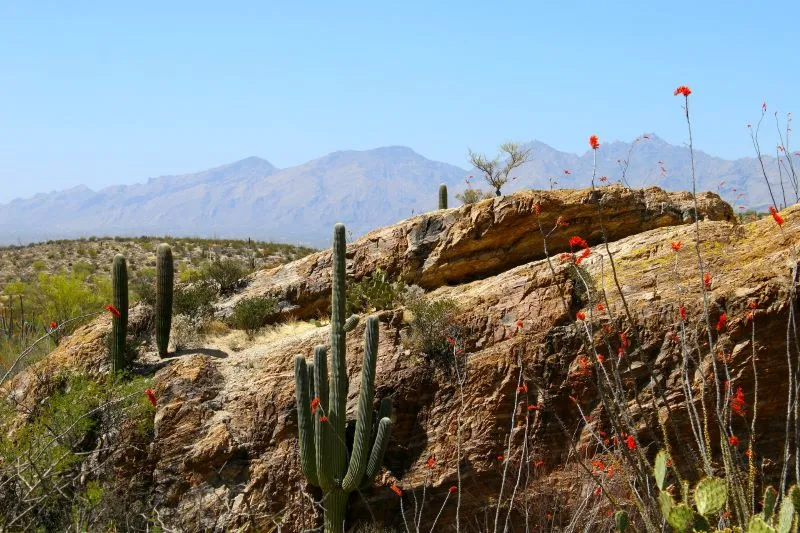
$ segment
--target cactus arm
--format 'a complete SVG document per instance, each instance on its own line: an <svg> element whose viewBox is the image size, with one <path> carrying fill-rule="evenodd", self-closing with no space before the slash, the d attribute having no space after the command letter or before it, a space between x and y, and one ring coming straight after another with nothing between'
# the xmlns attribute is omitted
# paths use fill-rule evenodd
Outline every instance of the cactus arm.
<svg viewBox="0 0 800 533"><path fill-rule="evenodd" d="M313 362L307 362L307 368L308 382L309 398L316 398L315 387L315 377L314 370L315 366Z"/></svg>
<svg viewBox="0 0 800 533"><path fill-rule="evenodd" d="M117 253L113 260L112 267L112 275L113 305L119 312L121 316L112 318L112 356L111 365L113 374L124 370L126 365L126 340L128 316L128 290L127 267L125 257Z"/></svg>
<svg viewBox="0 0 800 533"><path fill-rule="evenodd" d="M439 209L448 209L448 204L447 187L445 184L441 184L439 188Z"/></svg>
<svg viewBox="0 0 800 533"><path fill-rule="evenodd" d="M353 447L347 473L342 483L342 488L346 493L356 489L360 484L367 466L372 425L372 401L374 390L374 385L377 355L378 335L378 321L376 317L370 317L366 321L364 354L359 395L358 409Z"/></svg>
<svg viewBox="0 0 800 533"><path fill-rule="evenodd" d="M328 412L329 406L329 389L327 363L327 349L323 346L316 346L315 351L315 381L317 396L321 401L314 417L315 429L314 435L315 439L317 479L320 487L327 491L333 484L332 465L330 459L330 450L326 447L332 440L330 421L322 421L321 416L330 416Z"/></svg>
<svg viewBox="0 0 800 533"><path fill-rule="evenodd" d="M312 418L309 394L308 371L304 357L298 355L295 362L296 396L298 420L299 444L302 469L309 483L313 485L318 485L316 470L316 456L314 442L314 429Z"/></svg>
<svg viewBox="0 0 800 533"><path fill-rule="evenodd" d="M375 442L373 446L364 476L362 481L361 488L369 487L380 470L383 463L383 458L391 433L392 422L390 418L385 417L380 420L377 432Z"/></svg>
<svg viewBox="0 0 800 533"><path fill-rule="evenodd" d="M338 437L327 442L329 454L326 463L330 465L330 471L334 479L342 480L346 472L347 451L344 440L346 419L346 405L348 393L348 381L346 361L346 344L344 327L346 298L345 289L346 261L346 238L344 225L340 223L334 227L332 254L333 271L332 276L331 335L330 339L331 353L331 376L329 421L334 435Z"/></svg>
<svg viewBox="0 0 800 533"><path fill-rule="evenodd" d="M157 247L157 284L155 312L156 316L156 341L158 348L160 357L167 356L172 315L174 271L173 256L169 245L164 243Z"/></svg>

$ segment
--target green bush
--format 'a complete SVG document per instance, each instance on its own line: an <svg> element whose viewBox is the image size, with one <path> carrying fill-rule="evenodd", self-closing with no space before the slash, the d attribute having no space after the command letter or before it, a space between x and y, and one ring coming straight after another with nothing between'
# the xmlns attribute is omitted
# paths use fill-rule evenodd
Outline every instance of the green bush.
<svg viewBox="0 0 800 533"><path fill-rule="evenodd" d="M411 349L432 356L442 355L450 350L447 342L447 337L456 335L457 327L455 323L455 317L459 309L457 303L451 299L444 299L434 300L424 297L415 298L406 305L412 316L410 326L409 342Z"/></svg>
<svg viewBox="0 0 800 533"><path fill-rule="evenodd" d="M185 315L191 317L204 317L212 315L214 310L213 304L217 297L216 285L208 281L200 281L192 284L177 286L174 291L173 298L173 313L176 315Z"/></svg>
<svg viewBox="0 0 800 533"><path fill-rule="evenodd" d="M154 268L141 268L131 278L129 282L129 287L132 293L132 301L145 303L151 306L155 304L155 278L156 272Z"/></svg>
<svg viewBox="0 0 800 533"><path fill-rule="evenodd" d="M377 268L372 275L358 282L349 284L346 290L346 312L348 316L352 314L359 314L376 310L385 310L394 308L400 301L401 296L405 288L405 284L400 280L393 279L384 271Z"/></svg>
<svg viewBox="0 0 800 533"><path fill-rule="evenodd" d="M275 311L276 305L276 301L270 298L264 297L257 297L253 298L240 300L234 307L230 320L231 327L244 330L251 338L259 329L266 325L270 317Z"/></svg>
<svg viewBox="0 0 800 533"><path fill-rule="evenodd" d="M249 272L241 262L231 259L224 259L206 262L202 267L201 271L204 278L212 280L218 285L221 293L226 294L232 292L237 286L239 281L246 276Z"/></svg>

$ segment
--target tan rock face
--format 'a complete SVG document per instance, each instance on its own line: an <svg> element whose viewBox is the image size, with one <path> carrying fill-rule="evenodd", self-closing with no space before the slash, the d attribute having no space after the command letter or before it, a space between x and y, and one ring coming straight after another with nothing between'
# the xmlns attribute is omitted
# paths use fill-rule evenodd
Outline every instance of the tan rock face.
<svg viewBox="0 0 800 533"><path fill-rule="evenodd" d="M618 357L619 335L604 337L603 324L626 313L616 283L640 332L641 349L625 351L621 373L632 399L630 408L641 424L636 436L650 457L663 445L656 416L665 417L675 459L682 467L692 462L692 442L680 378L682 354L672 335L679 330L678 305L687 309L687 330L700 329L700 352L691 386L699 398L701 377L711 377L711 360L704 346L701 280L694 251L694 224L666 225L610 242L618 281L613 280L609 255L587 222L577 223L579 206L561 207L559 213L571 213L572 223L549 248L556 251L570 235L579 235L594 244L580 271L598 296L605 289L604 311L589 305L580 277L557 257L503 265L495 276L488 265L478 280L448 286L449 275L471 260L466 252L450 255L443 250L466 250L466 230L454 233L455 221L437 238L417 270L415 281L435 288L430 297L454 299L460 306L458 342L467 360L462 400L453 357L430 357L410 352L401 344L408 327L401 310L381 312L375 406L385 396L393 397L395 426L382 473L373 488L351 498L350 522L374 518L404 531L398 498L387 486L395 481L405 492L404 509L413 509L412 490L421 500L422 488L429 481L421 524L428 531L457 476L459 449L462 487L461 523L493 520L503 472L508 464L506 499L520 471L522 482L511 519L517 525L527 504L531 524L543 524L556 505L560 510L556 523L564 526L592 488L574 462L576 451L591 456L595 451L582 411L596 431L610 431L598 397L594 366L581 363L588 350L573 318L582 309L591 321L597 347L606 359ZM302 478L297 453L293 366L296 354L311 356L314 345L327 343L327 326L216 357L199 352L175 359L156 374L158 405L155 437L147 464L153 464L153 497L167 523L188 531L246 529L260 532L281 523L285 531L299 531L316 525L319 511L312 502L321 495ZM719 349L717 362L728 361L731 378L751 405L756 391L751 355L755 350L759 393L756 440L760 458L778 457L782 445L788 378L785 341L788 307L789 269L797 259L794 250L800 240L800 207L785 210L782 233L770 218L740 227L728 221L729 207L699 224L704 269L710 273L709 312L713 327L722 311L728 313L727 329L711 332ZM294 302L310 302L325 284L325 252L286 268L258 275L246 294L272 287L295 287ZM419 217L356 242L352 248L354 277L369 272L363 261L379 267L391 234L399 257L406 258L409 231L425 217ZM49 359L78 367L103 368L78 346L96 346L109 325L102 319L59 348ZM347 336L351 411L355 408L363 349L362 324ZM503 199L468 209L491 209L492 220L507 220L513 211ZM456 513L452 497L444 506L439 524L452 524ZM15 380L14 393L30 395L26 372ZM518 471L523 440L527 442L531 468ZM755 346L751 345L753 322L747 320L750 302L755 300ZM650 392L654 378L664 392L654 406ZM764 463L765 477L775 476L779 463ZM736 433L747 435L742 419L733 422ZM440 221L463 210L440 211ZM672 241L682 241L681 252L671 250ZM491 235L492 222L477 234ZM424 464L433 455L437 462L432 469ZM303 271L309 283L297 285ZM542 254L530 243L530 255ZM460 416L462 437L456 439Z"/></svg>
<svg viewBox="0 0 800 533"><path fill-rule="evenodd" d="M693 219L693 201L688 193L669 193L655 187L643 190L631 190L616 185L595 190L526 191L456 208L424 214L372 232L348 246L348 276L356 281L379 268L410 283L429 289L485 277L545 256L541 228L550 233L560 216L566 224L556 228L547 241L552 254L569 250L568 239L574 235L581 235L592 244L602 241L596 203L601 205L608 239L614 240L655 228L681 224ZM313 254L293 263L256 273L245 290L220 303L220 312L226 315L239 299L267 295L276 298L284 312L302 318L313 317L325 311L329 305L331 254L329 250ZM734 220L732 208L712 192L698 196L699 217L713 220Z"/></svg>

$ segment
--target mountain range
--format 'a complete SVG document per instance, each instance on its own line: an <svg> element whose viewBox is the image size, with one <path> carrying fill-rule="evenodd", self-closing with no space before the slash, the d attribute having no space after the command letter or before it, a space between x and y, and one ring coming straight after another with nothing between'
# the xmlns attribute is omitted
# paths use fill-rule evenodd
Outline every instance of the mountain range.
<svg viewBox="0 0 800 533"><path fill-rule="evenodd" d="M437 207L439 183L448 184L451 206L459 205L453 196L466 188L465 178L472 175L472 187L488 190L477 171L427 159L406 146L391 146L362 151L338 151L290 168L279 169L264 159L253 157L197 173L151 178L141 184L109 186L96 192L84 186L17 199L0 206L0 245L95 235L157 235L256 238L326 247L334 222L344 222L354 238L370 230ZM597 154L597 183L620 181L625 161L629 162L624 182L634 187L655 185L670 190L691 190L691 167L688 147L671 145L651 132L628 142L613 142L602 145ZM784 204L779 183L778 162L774 157L763 157L776 199L775 203L769 195L757 158L726 160L695 150L698 189L717 192L735 207L763 209L774 203ZM512 174L516 178L505 187L503 193L526 188L538 189L584 187L591 181L594 154L590 150L581 155L562 152L535 140L523 146L531 150L531 160ZM786 197L789 204L797 201L786 185ZM800 171L800 158L795 157L795 165Z"/></svg>

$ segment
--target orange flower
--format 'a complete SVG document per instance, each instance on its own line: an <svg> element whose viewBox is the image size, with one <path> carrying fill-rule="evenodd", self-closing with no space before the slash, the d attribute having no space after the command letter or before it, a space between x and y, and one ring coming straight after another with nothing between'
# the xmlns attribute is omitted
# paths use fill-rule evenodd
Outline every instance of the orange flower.
<svg viewBox="0 0 800 533"><path fill-rule="evenodd" d="M319 421L322 422L326 422L328 421L328 417L323 415L324 416L320 416Z"/></svg>
<svg viewBox="0 0 800 533"><path fill-rule="evenodd" d="M504 458L504 456L502 455L498 455L497 457L497 461L502 462Z"/></svg>
<svg viewBox="0 0 800 533"><path fill-rule="evenodd" d="M537 460L535 463L535 467L538 468L544 465L544 461L542 460Z"/></svg>
<svg viewBox="0 0 800 533"><path fill-rule="evenodd" d="M748 307L751 309L756 309L757 307L757 302L754 300L750 300L748 303Z"/></svg>
<svg viewBox="0 0 800 533"><path fill-rule="evenodd" d="M576 317L577 319L582 321L585 320L586 316L584 312L580 311L576 313Z"/></svg>
<svg viewBox="0 0 800 533"><path fill-rule="evenodd" d="M688 97L691 93L692 92L690 88L686 86L682 85L675 89L674 94L674 95L678 95L680 94L686 97Z"/></svg>
<svg viewBox="0 0 800 533"><path fill-rule="evenodd" d="M605 310L605 306L601 303L598 303L596 307L597 310L602 312L603 311Z"/></svg>
<svg viewBox="0 0 800 533"><path fill-rule="evenodd" d="M727 321L727 316L725 312L723 312L719 317L716 327L717 331L720 332L725 329Z"/></svg>
<svg viewBox="0 0 800 533"><path fill-rule="evenodd" d="M600 144L599 145L599 140L597 135L591 135L589 139L589 143L591 147L591 148L595 150L599 148Z"/></svg>
<svg viewBox="0 0 800 533"><path fill-rule="evenodd" d="M769 210L772 216L776 223L780 226L782 226L784 222L784 220L778 212L776 208L774 206L770 206Z"/></svg>
<svg viewBox="0 0 800 533"><path fill-rule="evenodd" d="M451 346L453 346L456 344L455 340L451 337L448 336L446 339L447 344Z"/></svg>
<svg viewBox="0 0 800 533"><path fill-rule="evenodd" d="M629 435L626 439L626 446L627 446L629 450L631 450L635 449L636 445L636 444L635 440L633 436Z"/></svg>
<svg viewBox="0 0 800 533"><path fill-rule="evenodd" d="M569 243L570 247L577 247L584 248L584 249L589 247L588 243L582 238L578 236L574 236L569 239Z"/></svg>
<svg viewBox="0 0 800 533"><path fill-rule="evenodd" d="M311 410L312 414L315 414L318 407L320 403L320 398L316 397L311 400Z"/></svg>
<svg viewBox="0 0 800 533"><path fill-rule="evenodd" d="M151 388L147 388L144 392L144 393L154 408L157 404L157 400L153 391Z"/></svg>
<svg viewBox="0 0 800 533"><path fill-rule="evenodd" d="M589 248L585 248L578 258L576 259L575 264L578 265L586 258L591 254L591 249Z"/></svg>
<svg viewBox="0 0 800 533"><path fill-rule="evenodd" d="M674 251L678 252L681 248L682 244L682 241L678 240L679 241L671 241L671 247Z"/></svg>
<svg viewBox="0 0 800 533"><path fill-rule="evenodd" d="M58 323L54 321L53 320L50 324L50 329L56 329L58 327Z"/></svg>
<svg viewBox="0 0 800 533"><path fill-rule="evenodd" d="M603 487L599 486L594 490L593 494L596 496L600 495L602 492L602 488Z"/></svg>
<svg viewBox="0 0 800 533"><path fill-rule="evenodd" d="M105 309L109 311L114 317L118 318L122 317L120 312L116 307L111 304L105 305Z"/></svg>
<svg viewBox="0 0 800 533"><path fill-rule="evenodd" d="M526 393L528 392L528 388L527 384L523 383L522 385L518 387L518 392L522 392Z"/></svg>
<svg viewBox="0 0 800 533"><path fill-rule="evenodd" d="M390 488L397 496L401 497L403 496L403 492L400 488L393 484L393 485L390 486Z"/></svg>
<svg viewBox="0 0 800 533"><path fill-rule="evenodd" d="M710 289L711 283L711 276L709 272L704 273L703 281L704 285L707 290Z"/></svg>
<svg viewBox="0 0 800 533"><path fill-rule="evenodd" d="M597 354L597 359L598 363L603 364L605 361L605 357L601 354Z"/></svg>
<svg viewBox="0 0 800 533"><path fill-rule="evenodd" d="M620 333L620 341L623 348L627 348L629 345L629 341L625 332L624 331Z"/></svg>
<svg viewBox="0 0 800 533"><path fill-rule="evenodd" d="M734 435L735 436L731 436L728 438L729 442L730 445L735 447L739 445L740 443L739 438Z"/></svg>
<svg viewBox="0 0 800 533"><path fill-rule="evenodd" d="M426 467L430 469L431 469L435 466L436 462L435 456L431 456L426 462Z"/></svg>
<svg viewBox="0 0 800 533"><path fill-rule="evenodd" d="M683 305L680 305L679 308L679 314L681 318L681 319L685 321L686 319L687 314L686 309Z"/></svg>
<svg viewBox="0 0 800 533"><path fill-rule="evenodd" d="M532 411L540 409L538 404L531 404L527 406L528 411Z"/></svg>
<svg viewBox="0 0 800 533"><path fill-rule="evenodd" d="M523 328L524 324L522 320L517 320L516 324L517 328Z"/></svg>

